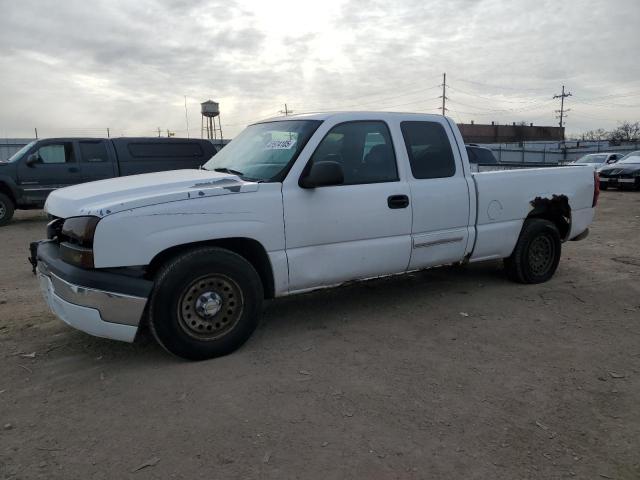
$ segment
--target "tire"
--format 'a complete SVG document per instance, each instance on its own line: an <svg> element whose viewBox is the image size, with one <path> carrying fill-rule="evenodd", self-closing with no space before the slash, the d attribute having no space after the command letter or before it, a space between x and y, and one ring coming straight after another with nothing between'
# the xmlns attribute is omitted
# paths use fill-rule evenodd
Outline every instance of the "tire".
<svg viewBox="0 0 640 480"><path fill-rule="evenodd" d="M607 190L608 188L608 184L603 182L600 182L600 190Z"/></svg>
<svg viewBox="0 0 640 480"><path fill-rule="evenodd" d="M548 281L554 274L558 266L561 255L561 241L559 232L556 226L548 220L534 218L525 221L517 243L512 255L504 260L505 269L508 277L513 281L528 284L542 283Z"/></svg>
<svg viewBox="0 0 640 480"><path fill-rule="evenodd" d="M246 342L257 326L262 312L263 288L260 278L254 267L241 256L222 248L206 247L192 250L169 261L158 272L149 306L150 328L157 341L170 353L189 360L202 360L226 355L236 350Z"/></svg>
<svg viewBox="0 0 640 480"><path fill-rule="evenodd" d="M13 216L15 210L15 206L13 202L10 197L3 193L0 193L0 226L4 226L8 224L11 220Z"/></svg>

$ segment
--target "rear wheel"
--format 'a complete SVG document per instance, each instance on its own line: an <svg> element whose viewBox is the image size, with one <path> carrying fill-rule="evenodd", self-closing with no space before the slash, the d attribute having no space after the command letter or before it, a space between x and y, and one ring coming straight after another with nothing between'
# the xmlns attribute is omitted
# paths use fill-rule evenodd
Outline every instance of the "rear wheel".
<svg viewBox="0 0 640 480"><path fill-rule="evenodd" d="M0 193L0 226L3 226L9 223L13 216L15 208L13 201L4 193Z"/></svg>
<svg viewBox="0 0 640 480"><path fill-rule="evenodd" d="M508 277L514 281L531 284L544 282L550 279L556 271L561 255L561 241L558 229L552 222L544 219L527 219L524 224L519 238L512 255L504 260L505 267Z"/></svg>
<svg viewBox="0 0 640 480"><path fill-rule="evenodd" d="M600 190L607 190L608 188L608 184L604 182L600 182Z"/></svg>
<svg viewBox="0 0 640 480"><path fill-rule="evenodd" d="M159 272L150 303L150 324L152 332L160 344L171 353L192 360L200 360L225 355L239 348L250 336L257 326L262 309L263 289L259 276L251 264L242 257L230 251L218 248L198 248L169 261Z"/></svg>

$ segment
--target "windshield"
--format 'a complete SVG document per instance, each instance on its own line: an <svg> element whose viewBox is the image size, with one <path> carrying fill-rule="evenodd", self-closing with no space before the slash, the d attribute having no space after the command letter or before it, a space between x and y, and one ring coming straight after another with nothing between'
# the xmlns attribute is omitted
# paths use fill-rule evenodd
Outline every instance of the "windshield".
<svg viewBox="0 0 640 480"><path fill-rule="evenodd" d="M633 163L635 164L640 163L640 151L635 151L630 153L625 156L619 161L616 163Z"/></svg>
<svg viewBox="0 0 640 480"><path fill-rule="evenodd" d="M604 163L606 160L608 155L604 154L590 154L582 157L575 161L575 163Z"/></svg>
<svg viewBox="0 0 640 480"><path fill-rule="evenodd" d="M32 147L36 142L37 141L32 141L26 145L21 148L10 157L7 161L8 162L12 162L16 161L21 158L24 153Z"/></svg>
<svg viewBox="0 0 640 480"><path fill-rule="evenodd" d="M321 122L316 120L289 120L254 124L249 126L243 131L202 167L205 169L237 174L243 179L257 181L282 181L289 168Z"/></svg>

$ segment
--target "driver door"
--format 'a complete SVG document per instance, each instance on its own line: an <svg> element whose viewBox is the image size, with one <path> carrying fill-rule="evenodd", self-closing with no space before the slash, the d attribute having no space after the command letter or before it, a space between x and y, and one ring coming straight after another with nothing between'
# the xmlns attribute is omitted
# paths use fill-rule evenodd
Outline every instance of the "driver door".
<svg viewBox="0 0 640 480"><path fill-rule="evenodd" d="M312 188L302 188L299 184L299 173L292 171L283 184L283 199L287 258L289 267L289 291L299 291L343 283L347 281L403 272L407 269L411 251L411 209L409 203L409 184L399 176L395 151L387 124L379 120L365 120L337 124L327 132L308 161L330 161L340 163L344 176L344 184Z"/></svg>
<svg viewBox="0 0 640 480"><path fill-rule="evenodd" d="M72 141L66 141L47 140L38 143L22 158L18 167L18 185L23 191L24 204L44 204L49 193L55 189L76 184L81 182L81 175Z"/></svg>

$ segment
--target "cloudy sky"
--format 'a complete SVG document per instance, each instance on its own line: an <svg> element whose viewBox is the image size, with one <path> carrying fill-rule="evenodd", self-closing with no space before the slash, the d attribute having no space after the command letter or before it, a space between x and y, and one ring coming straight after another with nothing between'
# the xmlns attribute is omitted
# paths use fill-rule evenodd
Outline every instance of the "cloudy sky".
<svg viewBox="0 0 640 480"><path fill-rule="evenodd" d="M320 1L252 0L0 0L0 137L29 137L36 126L41 136L68 135L104 135L108 126L113 135L153 135L159 127L186 136L185 95L190 136L200 136L199 102L211 98L220 102L224 135L231 138L249 122L274 115L286 105L296 112L343 109L438 112L443 71L447 73L449 113L456 121L499 122L527 121L547 125L558 123L554 112L560 102L552 99L564 83L573 96L568 98L567 132L580 132L597 127L612 128L621 120L640 121L640 0L324 0Z"/></svg>

